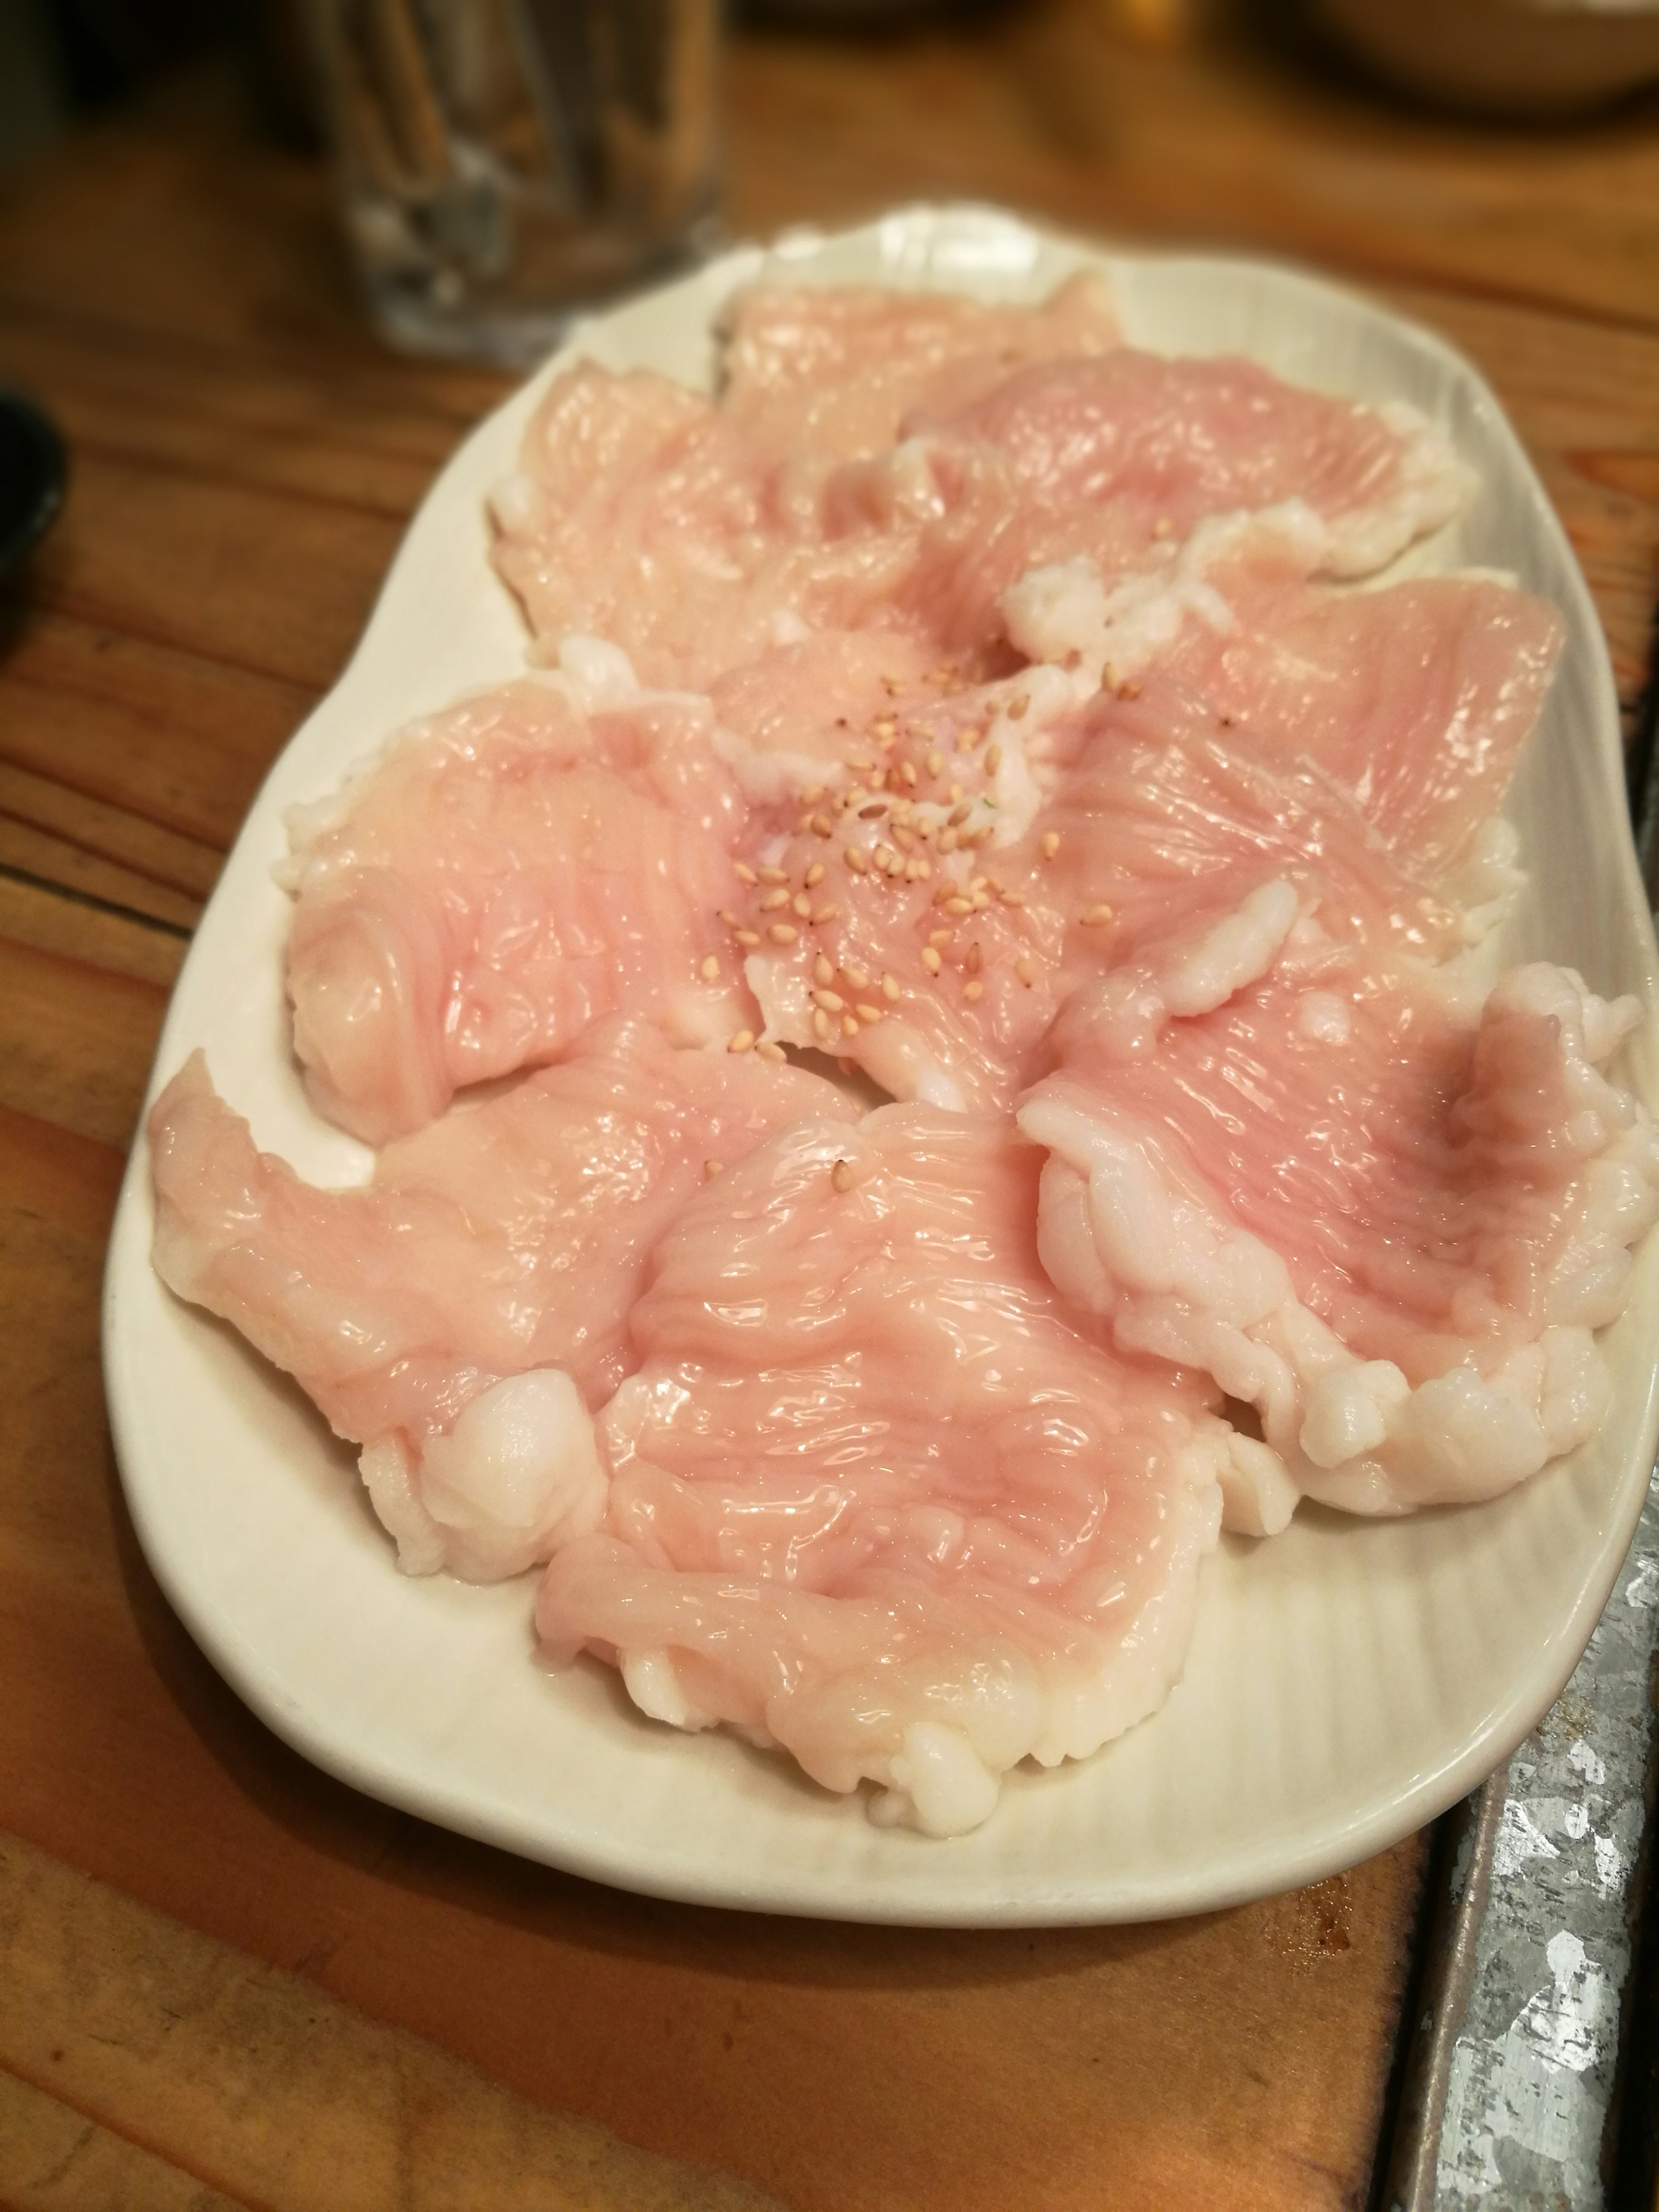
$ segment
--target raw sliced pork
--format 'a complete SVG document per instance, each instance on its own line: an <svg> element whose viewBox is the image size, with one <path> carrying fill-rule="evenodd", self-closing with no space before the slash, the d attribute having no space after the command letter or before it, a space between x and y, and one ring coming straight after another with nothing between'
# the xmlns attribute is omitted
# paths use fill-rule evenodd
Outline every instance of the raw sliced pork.
<svg viewBox="0 0 1659 2212"><path fill-rule="evenodd" d="M1481 1005L1441 973L1370 950L1338 955L1310 980L1245 904L1231 939L1212 933L1207 1011L1185 1011L1164 975L1152 1018L1131 1023L1109 981L1077 994L1057 1028L1061 1066L1020 1104L1020 1127L1049 1151L1041 1199L1041 1249L1054 1281L1110 1324L1121 1348L1204 1368L1231 1397L1255 1408L1263 1437L1298 1492L1359 1513L1391 1513L1495 1496L1592 1435L1607 1405L1607 1377L1592 1334L1623 1309L1632 1245L1659 1215L1659 1139L1640 1107L1599 1068L1639 1016L1635 1000L1600 1001L1572 972L1540 964L1509 971Z"/></svg>
<svg viewBox="0 0 1659 2212"><path fill-rule="evenodd" d="M632 1363L626 1328L650 1247L694 1192L778 1128L810 1114L832 1125L854 1110L813 1074L722 1052L674 1051L646 1023L611 1020L590 1031L567 1060L386 1147L372 1181L360 1188L317 1189L254 1145L247 1125L218 1098L198 1053L163 1091L149 1120L158 1273L179 1294L231 1321L264 1355L294 1375L338 1434L363 1445L362 1474L408 1572L448 1568L480 1581L520 1571L602 1511L604 1487L586 1409L602 1406Z"/></svg>
<svg viewBox="0 0 1659 2212"><path fill-rule="evenodd" d="M882 288L755 284L737 295L723 356L723 398L727 412L768 450L781 454L808 453L844 459L884 452L899 441L908 419L950 417L985 398L1017 369L1042 362L1097 356L1121 343L1115 308L1104 278L1086 271L1067 280L1038 305L995 305L949 292L902 292Z"/></svg>
<svg viewBox="0 0 1659 2212"><path fill-rule="evenodd" d="M641 695L615 649L592 646L565 655L587 683L527 679L466 700L399 737L336 798L289 817L293 854L285 878L297 895L287 959L295 1044L313 1101L326 1116L374 1145L433 1120L458 1089L556 1058L595 1018L619 1010L654 1018L679 1043L721 1039L754 1017L738 968L714 917L732 887L730 854L746 822L742 795L712 749L707 702Z"/></svg>
<svg viewBox="0 0 1659 2212"><path fill-rule="evenodd" d="M829 291L750 295L740 313L728 390L720 403L647 375L616 377L583 363L553 382L526 431L518 469L493 493L496 562L545 651L570 634L603 635L628 652L643 681L706 689L720 676L813 631L899 630L961 659L995 645L997 599L1029 569L1084 555L1109 579L1158 565L1207 518L1299 501L1316 535L1311 567L1344 576L1372 569L1457 511L1470 483L1443 438L1409 408L1373 409L1292 387L1246 362L1170 362L1115 343L1113 326L1075 283L1036 308L987 310L956 301Z"/></svg>
<svg viewBox="0 0 1659 2212"><path fill-rule="evenodd" d="M830 1790L878 1784L877 1815L947 1835L977 1825L993 1808L1000 1775L1020 1760L1084 1757L1163 1702L1189 1640L1200 1560L1214 1542L1236 1440L1206 1410L1211 1386L1110 1353L1086 1318L1068 1311L1042 1270L1035 1242L1038 1158L1005 1121L890 1106L850 1127L810 1121L784 1133L692 1202L659 1249L632 1326L642 1363L605 1410L599 1429L613 1479L605 1528L561 1550L543 1583L536 1617L544 1642L561 1656L587 1648L617 1664L637 1705L681 1728L728 1723L757 1742L780 1744Z"/></svg>
<svg viewBox="0 0 1659 2212"><path fill-rule="evenodd" d="M1202 696L1222 722L1248 721L1257 742L1290 762L1305 757L1352 790L1366 815L1406 862L1432 882L1468 861L1502 803L1522 744L1538 718L1565 634L1560 614L1544 601L1488 576L1437 576L1357 592L1304 584L1312 520L1299 505L1201 529L1164 564L1110 587L1085 558L1028 572L1002 597L1001 611L1012 640L1030 659L1100 670L1115 688L1154 673Z"/></svg>

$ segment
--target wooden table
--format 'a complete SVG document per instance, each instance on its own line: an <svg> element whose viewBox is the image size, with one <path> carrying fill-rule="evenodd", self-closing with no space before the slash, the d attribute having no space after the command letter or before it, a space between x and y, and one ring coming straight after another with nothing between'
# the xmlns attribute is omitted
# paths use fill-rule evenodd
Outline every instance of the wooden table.
<svg viewBox="0 0 1659 2212"><path fill-rule="evenodd" d="M0 180L0 371L46 400L73 442L74 492L61 527L0 605L0 2204L20 2207L540 2207L1053 2208L1312 2208L1364 2203L1394 2056L1430 1841L1421 1837L1317 1889L1211 1918L1146 1929L963 1936L825 1927L676 1908L622 1896L504 1857L360 1798L310 1769L243 1711L173 1619L136 1550L104 1429L95 1330L103 1242L159 1019L191 927L264 768L343 661L411 507L498 380L390 359L364 331L346 289L318 165L258 143L228 82L210 74L178 82ZM1219 22L1094 0L1037 0L967 29L845 44L748 34L731 57L731 221L738 232L851 217L917 194L988 197L1115 235L1268 246L1350 270L1465 346L1512 409L1590 574L1632 708L1659 575L1659 135L1653 107L1537 138L1413 118Z"/></svg>

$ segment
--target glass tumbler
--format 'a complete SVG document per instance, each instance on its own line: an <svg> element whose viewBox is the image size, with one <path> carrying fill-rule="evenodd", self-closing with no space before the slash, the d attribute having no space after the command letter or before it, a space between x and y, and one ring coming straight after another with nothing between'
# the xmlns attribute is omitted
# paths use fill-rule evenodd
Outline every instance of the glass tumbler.
<svg viewBox="0 0 1659 2212"><path fill-rule="evenodd" d="M391 342L410 351L517 365L546 353L580 309L697 258L713 244L717 172L715 88L719 0L310 0L313 40L331 128L347 234L373 320Z"/></svg>

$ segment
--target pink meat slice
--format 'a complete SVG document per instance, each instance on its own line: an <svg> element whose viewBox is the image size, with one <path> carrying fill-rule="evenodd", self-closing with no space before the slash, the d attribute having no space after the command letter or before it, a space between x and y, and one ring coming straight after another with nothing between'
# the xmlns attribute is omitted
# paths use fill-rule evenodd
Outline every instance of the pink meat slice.
<svg viewBox="0 0 1659 2212"><path fill-rule="evenodd" d="M1259 728L1162 674L1118 693L1103 690L1060 731L1051 762L1052 791L1024 840L1003 864L1007 879L1024 890L1028 910L1054 908L1066 930L1062 992L1201 933L1271 882L1290 887L1303 943L1317 965L1366 945L1437 961L1462 948L1462 914L1412 873L1365 815L1355 793L1285 744L1280 732Z"/></svg>
<svg viewBox="0 0 1659 2212"><path fill-rule="evenodd" d="M726 756L744 788L761 799L793 793L866 748L870 725L878 718L935 696L939 686L939 656L923 641L899 632L820 630L769 649L714 678L708 690L718 726L739 743Z"/></svg>
<svg viewBox="0 0 1659 2212"><path fill-rule="evenodd" d="M479 1579L521 1570L567 1521L556 1485L539 1518L514 1520L492 1407L507 1407L532 1450L587 1434L584 1408L602 1406L633 1364L627 1325L651 1247L712 1172L734 1164L777 1129L809 1115L828 1127L854 1113L831 1085L805 1072L719 1052L676 1051L644 1023L611 1020L592 1030L566 1061L387 1146L361 1188L317 1189L254 1144L247 1124L221 1100L198 1053L160 1097L149 1121L158 1272L176 1292L228 1320L266 1357L295 1376L338 1434L366 1447L363 1469L376 1504L417 1571L446 1564ZM447 1493L464 1489L473 1510L470 1524L434 1522L434 1455Z"/></svg>
<svg viewBox="0 0 1659 2212"><path fill-rule="evenodd" d="M1036 1071L1033 1060L1057 1011L1063 918L1048 899L1028 896L1031 870L1016 840L1041 799L1036 775L1055 738L1052 720L1073 711L1070 683L1015 678L960 689L945 670L933 688L889 698L793 803L756 812L731 922L769 1041L833 1052L860 1066L890 1095L957 1110L1003 1111Z"/></svg>
<svg viewBox="0 0 1659 2212"><path fill-rule="evenodd" d="M556 1058L595 1018L619 1010L653 1016L679 1043L723 1038L752 1014L737 963L713 917L731 886L730 856L746 824L744 803L713 750L706 707L645 699L628 710L584 716L557 683L527 680L470 699L404 735L338 797L293 818L295 908L287 960L295 1048L318 1109L370 1143L380 1144L434 1119L458 1089Z"/></svg>
<svg viewBox="0 0 1659 2212"><path fill-rule="evenodd" d="M1295 388L1243 362L1169 362L1123 347L1094 287L1079 279L1041 307L988 309L946 295L756 290L741 307L721 404L643 374L616 378L586 364L555 381L526 432L519 468L495 492L495 559L546 652L570 634L603 636L627 651L643 681L699 688L809 631L898 630L956 657L995 651L1000 596L1032 567L1085 556L1105 576L1152 567L1207 517L1300 498L1319 538L1313 566L1342 575L1376 566L1457 508L1468 481L1443 439L1408 410L1371 410Z"/></svg>
<svg viewBox="0 0 1659 2212"><path fill-rule="evenodd" d="M1038 1158L1002 1121L893 1106L850 1127L809 1122L782 1134L690 1205L659 1249L632 1325L641 1362L600 1423L612 1479L607 1524L555 1558L537 1602L539 1634L557 1655L586 1649L618 1665L635 1701L657 1717L690 1729L723 1723L785 1749L829 1790L880 1785L876 1813L945 1834L976 1825L992 1809L1000 1776L1019 1760L1085 1756L1157 1707L1179 1669L1190 1632L1199 1561L1215 1540L1228 1431L1207 1413L1208 1385L1113 1356L1054 1293L1034 1243Z"/></svg>
<svg viewBox="0 0 1659 2212"><path fill-rule="evenodd" d="M836 476L848 458L644 372L616 378L586 363L555 380L526 429L517 469L492 492L495 566L522 603L532 632L550 653L568 635L600 636L625 650L644 682L706 689L719 675L811 629L891 629L894 593L913 562L920 521L939 504L927 469L883 464L867 486L868 466L843 483Z"/></svg>
<svg viewBox="0 0 1659 2212"><path fill-rule="evenodd" d="M1155 674L1201 695L1222 722L1249 721L1255 742L1287 762L1305 758L1347 787L1401 860L1432 880L1468 864L1502 801L1522 743L1540 714L1565 632L1559 612L1535 597L1487 577L1439 577L1354 592L1305 583L1310 519L1297 506L1203 526L1193 539L1151 571L1112 586L1082 558L1030 571L1003 596L1002 611L1015 644L1034 659L1100 670L1116 690Z"/></svg>
<svg viewBox="0 0 1659 2212"><path fill-rule="evenodd" d="M912 418L909 431L937 430L946 442L995 449L1019 489L1049 511L1127 507L1141 517L1147 535L1185 539L1205 517L1301 501L1324 526L1319 567L1338 576L1371 573L1462 508L1472 487L1470 474L1426 419L1402 404L1377 408L1291 385L1243 358L1169 359L1123 345L1094 357L1043 362L1018 371L945 423Z"/></svg>
<svg viewBox="0 0 1659 2212"><path fill-rule="evenodd" d="M1045 301L1034 305L986 303L949 292L904 292L883 288L753 285L734 302L725 359L725 404L729 413L772 452L810 451L843 459L879 452L896 443L908 415L950 416L974 404L1018 368L1045 360L1103 353L1121 343L1120 330L1109 286L1100 276L1085 271L1063 283Z"/></svg>
<svg viewBox="0 0 1659 2212"><path fill-rule="evenodd" d="M1415 580L1375 591L1345 593L1238 577L1217 580L1234 616L1234 627L1220 634L1200 622L1187 625L1173 661L1183 679L1205 693L1220 713L1249 716L1253 726L1289 756L1305 756L1349 787L1392 847L1431 880L1452 870L1503 803L1523 741L1537 721L1565 633L1560 613L1536 597L1487 579L1446 577Z"/></svg>
<svg viewBox="0 0 1659 2212"><path fill-rule="evenodd" d="M1630 1247L1659 1212L1659 1148L1645 1115L1600 1068L1638 1014L1635 1000L1602 1003L1571 972L1540 965L1509 971L1482 1005L1449 976L1373 946L1346 951L1312 979L1259 944L1224 1001L1186 1016L1166 1006L1137 1034L1105 983L1078 994L1056 1028L1060 1066L1021 1103L1019 1126L1052 1154L1042 1185L1042 1249L1055 1281L1111 1323L1120 1346L1204 1366L1231 1396L1252 1405L1290 1489L1364 1513L1495 1495L1592 1433L1606 1406L1607 1378L1591 1333L1615 1316L1627 1296Z"/></svg>
<svg viewBox="0 0 1659 2212"><path fill-rule="evenodd" d="M766 836L763 814L750 850L767 862L734 901L735 940L747 949L746 972L772 1038L844 1054L894 1096L977 1111L1004 1108L1049 1064L1048 1030L1070 992L1109 975L1126 1022L1143 1023L1158 1007L1155 970L1186 952L1189 1006L1206 936L1253 897L1275 909L1309 981L1368 943L1431 960L1462 949L1466 915L1405 869L1345 788L1168 679L1151 677L1129 696L1099 691L1081 709L1056 672L1033 672L996 685L943 694L877 717L844 769L816 791L784 837Z"/></svg>

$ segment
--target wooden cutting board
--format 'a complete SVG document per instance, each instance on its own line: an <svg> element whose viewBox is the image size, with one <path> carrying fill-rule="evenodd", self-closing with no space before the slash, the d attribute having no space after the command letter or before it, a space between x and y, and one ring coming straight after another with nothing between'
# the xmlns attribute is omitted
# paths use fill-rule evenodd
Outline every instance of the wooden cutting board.
<svg viewBox="0 0 1659 2212"><path fill-rule="evenodd" d="M373 1804L315 1772L254 1722L196 1652L143 1567L120 1500L99 1392L96 1294L111 1207L168 987L224 851L265 766L344 659L412 505L499 380L392 360L364 332L345 288L319 167L256 144L228 84L209 76L78 135L6 180L0 204L0 371L46 399L70 434L76 471L69 510L28 576L0 593L0 2203L26 2207L716 2207L776 2200L797 2208L1315 2208L1363 2203L1398 2032L1429 1841L1419 1838L1317 1889L1228 1914L1151 1929L962 1935L852 1929L694 1911L629 1898L513 1860ZM1659 563L1659 158L1650 120L1527 143L1395 117L1170 13L1129 18L1066 3L889 44L749 37L732 60L733 222L837 222L916 193L971 192L1089 227L1296 247L1365 272L1470 351L1510 404L1587 565L1633 704Z"/></svg>

